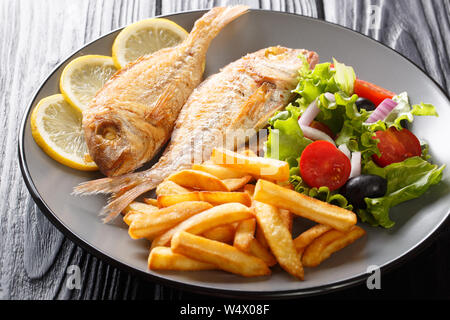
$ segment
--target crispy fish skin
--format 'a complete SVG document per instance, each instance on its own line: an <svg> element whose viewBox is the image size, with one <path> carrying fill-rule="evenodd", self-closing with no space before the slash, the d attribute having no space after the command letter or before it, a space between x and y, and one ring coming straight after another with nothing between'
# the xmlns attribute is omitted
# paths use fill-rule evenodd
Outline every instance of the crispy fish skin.
<svg viewBox="0 0 450 320"><path fill-rule="evenodd" d="M83 113L83 128L90 155L98 166L101 172L108 176L115 176L134 171L152 158L168 140L180 110L196 86L201 82L207 50L210 43L224 26L247 11L248 6L235 6L233 7L217 7L212 9L196 22L192 31L185 41L176 47L159 50L153 54L142 57L117 72L96 95L89 107Z"/></svg>
<svg viewBox="0 0 450 320"><path fill-rule="evenodd" d="M218 73L209 77L194 90L181 111L172 134L171 141L158 163L148 170L119 177L101 179L87 182L76 187L74 194L115 193L114 199L104 208L103 213L108 215L103 221L108 222L119 214L130 202L143 193L153 189L169 175L177 170L189 168L193 162L200 162L207 159L211 155L212 149L218 145L224 136L235 130L258 129L264 127L268 119L277 111L285 106L292 99L292 91L297 83L298 70L303 62L298 55L304 55L312 68L319 61L316 53L301 49L291 49L277 46L266 48L250 54L228 65ZM195 157L192 153L201 154L201 157Z"/></svg>

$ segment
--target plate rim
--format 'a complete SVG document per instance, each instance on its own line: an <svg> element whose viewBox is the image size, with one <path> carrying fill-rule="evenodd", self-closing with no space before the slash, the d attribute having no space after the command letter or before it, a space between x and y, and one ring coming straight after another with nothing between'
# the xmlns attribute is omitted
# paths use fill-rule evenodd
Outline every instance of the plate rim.
<svg viewBox="0 0 450 320"><path fill-rule="evenodd" d="M164 278L163 276L142 271L115 259L86 241L72 232L47 205L34 184L29 171L24 150L25 133L26 125L34 103L43 86L64 64L81 51L92 44L126 27L127 25L110 31L87 43L61 60L45 78L34 92L23 114L18 135L18 151L19 165L24 182L32 198L40 210L61 233L89 253L113 266L137 276L145 281L149 280L176 288L201 294L210 293L218 297L250 299L254 298L263 299L284 299L313 296L334 292L352 287L362 283L369 275L366 273L324 285L308 288L304 288L263 292L243 291L206 287L199 285L185 283L181 281ZM403 58L435 84L450 104L450 95L442 86L417 64L408 57L385 44L358 31L336 23L296 13L254 8L250 8L249 11L258 11L272 14L289 15L329 25L336 28L350 31L357 35L370 40L388 49ZM445 216L426 236L422 241L416 244L403 254L380 266L380 271L386 274L411 259L426 248L434 239L440 230L450 218L450 208ZM197 13L204 13L210 10L210 9L198 9L166 14L156 15L150 18L168 18L179 15Z"/></svg>

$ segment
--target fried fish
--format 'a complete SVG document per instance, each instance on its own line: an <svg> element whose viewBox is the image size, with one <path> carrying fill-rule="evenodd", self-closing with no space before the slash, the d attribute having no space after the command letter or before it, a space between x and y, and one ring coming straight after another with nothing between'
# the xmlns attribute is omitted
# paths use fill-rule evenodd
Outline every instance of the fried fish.
<svg viewBox="0 0 450 320"><path fill-rule="evenodd" d="M103 209L103 213L108 215L103 221L107 222L115 217L133 200L140 195L153 189L169 175L178 170L188 168L194 163L201 162L209 157L214 147L221 143L226 135L235 130L257 129L265 126L268 119L277 111L284 107L292 98L292 91L297 83L298 70L302 66L303 60L299 56L304 55L312 68L319 61L316 53L300 49L291 49L277 46L264 49L247 55L223 68L220 72L209 77L194 90L181 111L172 134L171 141L160 160L151 168L145 171L128 174L120 177L107 178L86 182L75 188L74 194L83 194L110 193L114 194L112 201Z"/></svg>
<svg viewBox="0 0 450 320"><path fill-rule="evenodd" d="M177 46L160 50L153 54L142 57L117 72L96 95L89 107L84 111L82 123L90 156L98 166L101 172L108 176L118 176L135 170L151 159L169 139L180 110L194 89L201 82L207 50L211 42L224 26L248 11L248 6L214 7L197 21L187 39Z"/></svg>

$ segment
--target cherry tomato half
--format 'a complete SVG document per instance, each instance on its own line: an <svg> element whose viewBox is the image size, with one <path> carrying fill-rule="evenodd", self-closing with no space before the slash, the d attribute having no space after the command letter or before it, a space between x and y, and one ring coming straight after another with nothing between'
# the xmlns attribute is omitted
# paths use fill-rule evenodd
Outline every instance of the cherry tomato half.
<svg viewBox="0 0 450 320"><path fill-rule="evenodd" d="M371 83L360 79L356 79L354 86L354 93L360 97L365 98L373 102L377 106L384 100L387 98L392 99L395 95L395 93Z"/></svg>
<svg viewBox="0 0 450 320"><path fill-rule="evenodd" d="M351 163L347 156L331 143L327 141L316 141L306 147L301 156L300 161L300 171L302 179L310 186L320 188L318 187L327 186L332 191L337 190L345 184L349 177L351 169Z"/></svg>
<svg viewBox="0 0 450 320"><path fill-rule="evenodd" d="M382 156L373 155L373 159L380 167L385 167L393 163L401 162L408 158L416 156L421 156L422 152L420 142L416 136L410 131L406 129L399 131L394 126L385 131L378 131L373 139L379 139L380 141L377 146Z"/></svg>

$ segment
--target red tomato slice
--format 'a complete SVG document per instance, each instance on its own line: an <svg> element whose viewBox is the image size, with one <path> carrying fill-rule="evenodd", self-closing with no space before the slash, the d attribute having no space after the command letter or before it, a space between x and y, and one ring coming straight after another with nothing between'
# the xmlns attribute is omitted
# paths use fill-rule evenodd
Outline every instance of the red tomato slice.
<svg viewBox="0 0 450 320"><path fill-rule="evenodd" d="M380 167L385 167L393 163L401 162L411 157L417 156L421 156L422 152L420 142L416 136L410 131L406 129L399 131L393 126L386 131L378 131L373 139L379 139L378 148L381 153L381 157L373 155L373 159Z"/></svg>
<svg viewBox="0 0 450 320"><path fill-rule="evenodd" d="M376 85L359 79L356 79L354 86L354 93L360 97L368 99L374 103L377 106L384 100L387 98L392 99L396 94L392 92Z"/></svg>
<svg viewBox="0 0 450 320"><path fill-rule="evenodd" d="M300 171L302 178L309 186L318 188L326 185L331 191L337 190L345 184L349 177L351 169L351 163L347 156L331 143L327 141L316 141L306 147L301 156L300 161Z"/></svg>

